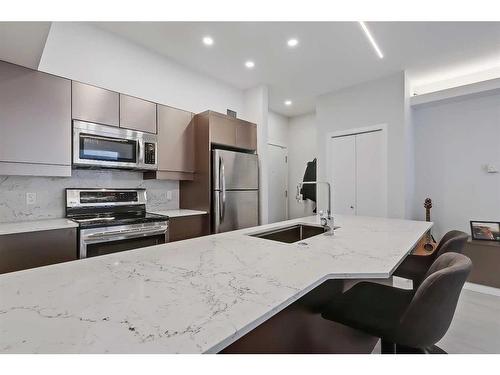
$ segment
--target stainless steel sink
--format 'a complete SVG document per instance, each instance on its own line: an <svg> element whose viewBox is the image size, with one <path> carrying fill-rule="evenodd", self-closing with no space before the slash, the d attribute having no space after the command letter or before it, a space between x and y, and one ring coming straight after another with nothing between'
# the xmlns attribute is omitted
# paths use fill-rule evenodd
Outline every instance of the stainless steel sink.
<svg viewBox="0 0 500 375"><path fill-rule="evenodd" d="M276 241L287 243L292 243L306 239L315 236L319 235L325 232L326 230L324 227L320 226L301 224L296 224L286 227L278 228L252 234L250 236ZM339 227L334 227L335 229Z"/></svg>

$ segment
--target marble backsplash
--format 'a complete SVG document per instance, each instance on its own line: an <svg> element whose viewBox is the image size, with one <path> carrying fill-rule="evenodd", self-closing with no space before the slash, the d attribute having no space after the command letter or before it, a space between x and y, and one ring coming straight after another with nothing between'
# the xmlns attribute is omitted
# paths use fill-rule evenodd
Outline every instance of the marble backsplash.
<svg viewBox="0 0 500 375"><path fill-rule="evenodd" d="M65 199L64 194L65 188L145 188L147 192L147 209L151 211L156 210L175 209L179 207L179 185L177 181L143 180L140 172L109 170L73 170L72 177L65 178L57 177L4 176L0 175L0 222L11 222L65 217ZM27 193L36 193L36 203L28 205L26 200ZM171 191L172 200L167 200L167 191Z"/></svg>

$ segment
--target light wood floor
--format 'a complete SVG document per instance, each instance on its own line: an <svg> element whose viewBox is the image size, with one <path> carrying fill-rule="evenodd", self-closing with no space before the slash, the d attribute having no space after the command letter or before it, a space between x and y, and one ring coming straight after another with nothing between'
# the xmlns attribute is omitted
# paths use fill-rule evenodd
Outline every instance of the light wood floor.
<svg viewBox="0 0 500 375"><path fill-rule="evenodd" d="M500 355L500 297L463 289L453 321L447 333L438 345L449 353L466 354L495 353Z"/></svg>
<svg viewBox="0 0 500 375"><path fill-rule="evenodd" d="M451 325L446 335L437 345L450 354L481 354L485 353L500 354L500 297L464 289L461 294L457 309ZM377 344L373 352L375 354L380 353L380 344Z"/></svg>

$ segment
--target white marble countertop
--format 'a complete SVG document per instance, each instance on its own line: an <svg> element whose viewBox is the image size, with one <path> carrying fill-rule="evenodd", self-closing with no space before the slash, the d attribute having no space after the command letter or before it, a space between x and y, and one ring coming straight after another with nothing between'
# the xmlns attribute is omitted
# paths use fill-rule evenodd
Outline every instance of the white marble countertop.
<svg viewBox="0 0 500 375"><path fill-rule="evenodd" d="M0 275L0 352L33 353L207 353L218 352L329 278L387 278L432 224L427 222L336 215L336 224L342 227L332 236L319 235L305 240L308 245L288 244L252 237L247 234L296 222L319 223L316 216L144 248L71 262Z"/></svg>
<svg viewBox="0 0 500 375"><path fill-rule="evenodd" d="M67 219L62 218L60 219L47 219L31 221L11 222L4 223L0 223L0 235L40 231L57 229L61 229L78 227L78 224L72 221Z"/></svg>
<svg viewBox="0 0 500 375"><path fill-rule="evenodd" d="M181 217L188 216L203 215L207 214L207 211L203 211L187 209L170 209L172 210L148 211L149 212L155 214L164 215L168 216L171 218Z"/></svg>

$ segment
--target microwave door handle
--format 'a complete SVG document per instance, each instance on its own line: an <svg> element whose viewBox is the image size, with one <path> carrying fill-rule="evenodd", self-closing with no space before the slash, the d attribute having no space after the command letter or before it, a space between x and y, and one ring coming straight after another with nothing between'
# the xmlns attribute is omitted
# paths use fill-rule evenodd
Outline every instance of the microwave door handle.
<svg viewBox="0 0 500 375"><path fill-rule="evenodd" d="M221 204L222 206L220 212L220 218L221 222L224 220L226 207L226 191L225 172L224 163L222 157L219 158L220 168L220 174L221 198Z"/></svg>
<svg viewBox="0 0 500 375"><path fill-rule="evenodd" d="M107 141L112 140L113 142L117 142L126 143L129 141L123 139L111 137L106 137L91 135L80 134L80 138L87 138L94 139L105 140Z"/></svg>

